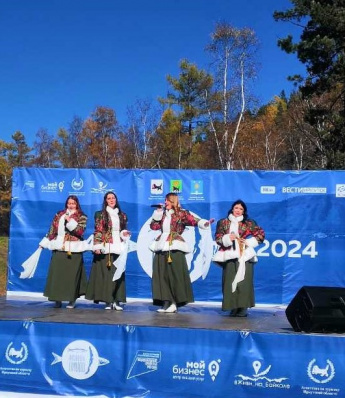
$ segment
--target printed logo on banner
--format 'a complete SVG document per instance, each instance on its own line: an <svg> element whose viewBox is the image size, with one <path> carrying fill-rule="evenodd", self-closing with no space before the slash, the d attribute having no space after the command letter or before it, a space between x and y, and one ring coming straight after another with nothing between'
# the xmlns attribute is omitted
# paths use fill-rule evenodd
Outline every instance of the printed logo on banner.
<svg viewBox="0 0 345 398"><path fill-rule="evenodd" d="M101 181L99 182L98 183L98 187L96 188L91 188L91 193L95 193L96 194L100 193L101 194L105 194L107 192L112 192L115 190L111 188L108 188L108 183L105 183Z"/></svg>
<svg viewBox="0 0 345 398"><path fill-rule="evenodd" d="M75 340L66 346L61 356L58 355L53 352L54 359L51 365L61 362L64 370L69 376L75 379L82 380L92 377L96 372L99 366L103 366L109 364L109 360L100 357L95 347L87 341L81 340Z"/></svg>
<svg viewBox="0 0 345 398"><path fill-rule="evenodd" d="M333 363L328 359L325 361L317 361L314 357L309 363L307 367L307 374L310 380L319 385L319 386L312 385L312 387L308 386L302 386L301 389L304 394L311 395L340 396L340 388L332 388L331 386L323 387L319 384L325 384L330 382L334 378L335 374L335 368Z"/></svg>
<svg viewBox="0 0 345 398"><path fill-rule="evenodd" d="M345 197L345 184L336 184L336 197Z"/></svg>
<svg viewBox="0 0 345 398"><path fill-rule="evenodd" d="M293 187L282 187L282 193L285 194L327 194L327 188L325 187L297 187L291 186Z"/></svg>
<svg viewBox="0 0 345 398"><path fill-rule="evenodd" d="M22 191L24 192L35 188L35 181L26 181L23 186Z"/></svg>
<svg viewBox="0 0 345 398"><path fill-rule="evenodd" d="M152 195L162 195L163 193L164 188L163 184L163 180L161 179L151 179L151 191L150 191Z"/></svg>
<svg viewBox="0 0 345 398"><path fill-rule="evenodd" d="M71 183L71 187L76 191L80 191L83 188L84 184L83 179L79 178L81 179L77 180L74 178Z"/></svg>
<svg viewBox="0 0 345 398"><path fill-rule="evenodd" d="M45 184L42 184L41 187L41 192L44 193L57 193L59 188L59 184L61 183L55 182L49 182Z"/></svg>
<svg viewBox="0 0 345 398"><path fill-rule="evenodd" d="M220 369L220 365L221 360L219 359L217 360L212 360L207 366L205 360L197 361L187 361L183 366L175 365L172 367L173 379L178 380L184 380L199 382L205 382L205 376L208 372L213 382L218 375Z"/></svg>
<svg viewBox="0 0 345 398"><path fill-rule="evenodd" d="M19 366L27 360L29 353L27 345L23 342L16 344L10 342L6 348L5 357L7 361L11 364L10 367L0 366L0 373L3 375L30 376L32 372L32 369L27 367L23 368Z"/></svg>
<svg viewBox="0 0 345 398"><path fill-rule="evenodd" d="M183 237L188 245L190 252L186 254L186 259L191 280L193 282L201 277L205 279L209 271L211 260L217 246L212 237L212 233L211 229L202 229L197 227L195 228L186 228L183 234ZM151 218L149 218L143 225L139 232L136 247L139 263L148 276L152 277L152 253L149 248L150 245L160 232L151 230L150 227ZM192 212L190 213L200 219L201 217Z"/></svg>
<svg viewBox="0 0 345 398"><path fill-rule="evenodd" d="M158 365L161 361L161 351L152 351L138 350L129 371L127 376L127 380L128 379L155 371L158 369Z"/></svg>
<svg viewBox="0 0 345 398"><path fill-rule="evenodd" d="M170 192L178 194L178 193L182 193L182 180L170 180Z"/></svg>
<svg viewBox="0 0 345 398"><path fill-rule="evenodd" d="M58 183L58 187L60 192L62 192L64 188L64 181L62 181Z"/></svg>
<svg viewBox="0 0 345 398"><path fill-rule="evenodd" d="M254 370L254 374L250 375L246 375L240 374L236 376L238 378L233 382L237 386L246 387L269 388L286 389L290 389L290 384L282 382L289 379L286 377L271 378L267 376L271 369L272 365L270 365L265 369L261 371L262 365L261 361L257 360L252 362L252 366Z"/></svg>
<svg viewBox="0 0 345 398"><path fill-rule="evenodd" d="M191 180L191 187L190 196L189 200L204 200L204 191L203 180Z"/></svg>
<svg viewBox="0 0 345 398"><path fill-rule="evenodd" d="M86 195L84 191L81 191L84 186L84 182L82 178L76 179L77 178L73 178L73 179L71 182L71 189L72 187L73 191L68 193L71 195L82 196Z"/></svg>
<svg viewBox="0 0 345 398"><path fill-rule="evenodd" d="M8 346L6 350L6 359L12 364L13 364L17 365L22 363L27 359L28 355L28 349L25 343L21 343L20 347L15 347L12 341Z"/></svg>
<svg viewBox="0 0 345 398"><path fill-rule="evenodd" d="M208 371L210 376L212 380L212 381L216 381L215 380L218 375L220 369L220 365L219 365L221 361L220 359L216 360L212 360L209 364L208 367Z"/></svg>
<svg viewBox="0 0 345 398"><path fill-rule="evenodd" d="M263 194L275 194L276 192L276 187L274 186L261 186L260 189L260 193Z"/></svg>
<svg viewBox="0 0 345 398"><path fill-rule="evenodd" d="M335 369L333 363L328 359L327 358L326 363L322 364L316 364L316 359L314 359L310 361L307 369L307 373L310 379L314 381L316 383L320 383L322 384L327 383L332 380L335 374Z"/></svg>
<svg viewBox="0 0 345 398"><path fill-rule="evenodd" d="M203 181L201 180L192 180L191 183L191 194L194 195L203 195Z"/></svg>

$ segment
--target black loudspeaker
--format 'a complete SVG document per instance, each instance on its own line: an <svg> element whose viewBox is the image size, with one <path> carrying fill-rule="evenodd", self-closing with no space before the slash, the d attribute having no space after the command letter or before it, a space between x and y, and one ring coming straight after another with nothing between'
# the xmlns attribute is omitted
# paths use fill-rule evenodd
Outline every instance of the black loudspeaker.
<svg viewBox="0 0 345 398"><path fill-rule="evenodd" d="M345 288L333 287L304 286L299 290L286 309L285 313L288 320L295 331L325 333L345 333Z"/></svg>

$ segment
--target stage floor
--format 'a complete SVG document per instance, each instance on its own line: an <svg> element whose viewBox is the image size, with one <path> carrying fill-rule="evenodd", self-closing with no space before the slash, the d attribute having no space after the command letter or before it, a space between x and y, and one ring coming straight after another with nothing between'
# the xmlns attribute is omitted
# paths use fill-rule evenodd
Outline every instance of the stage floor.
<svg viewBox="0 0 345 398"><path fill-rule="evenodd" d="M73 323L83 324L124 325L159 327L218 330L232 330L279 333L295 333L285 315L285 307L257 307L250 309L248 317L244 318L230 317L228 312L223 312L219 304L205 304L193 303L178 309L178 312L173 314L157 313L158 307L154 306L149 302L137 301L131 301L124 305L124 311L104 310L104 303L97 305L85 300L78 300L75 309L65 309L66 303L63 304L63 308L59 309L53 308L54 303L43 300L16 298L0 298L0 320L12 320L42 322Z"/></svg>

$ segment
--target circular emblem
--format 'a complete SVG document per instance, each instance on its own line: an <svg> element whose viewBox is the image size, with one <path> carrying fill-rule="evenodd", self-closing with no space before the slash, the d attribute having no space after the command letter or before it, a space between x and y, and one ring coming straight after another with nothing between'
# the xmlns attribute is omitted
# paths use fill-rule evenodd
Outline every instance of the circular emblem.
<svg viewBox="0 0 345 398"><path fill-rule="evenodd" d="M6 358L11 364L18 365L22 363L27 359L28 355L28 349L25 343L22 342L21 345L19 349L14 347L12 341L8 346L5 354Z"/></svg>
<svg viewBox="0 0 345 398"><path fill-rule="evenodd" d="M79 181L78 181L75 179L72 180L71 186L74 190L78 191L82 189L83 187L83 181L80 177Z"/></svg>
<svg viewBox="0 0 345 398"><path fill-rule="evenodd" d="M309 364L308 366L307 373L310 379L317 383L323 384L328 382L333 379L333 378L335 374L335 369L333 364L330 360L326 360L326 366L322 367L316 364L316 359L313 359Z"/></svg>
<svg viewBox="0 0 345 398"><path fill-rule="evenodd" d="M83 380L89 378L94 375L98 368L100 359L98 353L96 349L93 345L86 341L82 340L77 340L67 345L62 354L62 366L66 373L71 377L79 380Z"/></svg>

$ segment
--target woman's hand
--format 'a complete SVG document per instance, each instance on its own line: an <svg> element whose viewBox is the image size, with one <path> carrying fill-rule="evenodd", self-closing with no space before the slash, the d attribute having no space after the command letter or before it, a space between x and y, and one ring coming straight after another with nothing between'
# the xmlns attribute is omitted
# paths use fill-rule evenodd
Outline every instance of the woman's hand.
<svg viewBox="0 0 345 398"><path fill-rule="evenodd" d="M246 239L242 238L239 238L239 240L242 245L246 245Z"/></svg>
<svg viewBox="0 0 345 398"><path fill-rule="evenodd" d="M98 250L94 250L94 253L98 255L101 254L101 250L97 249Z"/></svg>
<svg viewBox="0 0 345 398"><path fill-rule="evenodd" d="M131 235L131 232L127 230L128 231L124 231L123 234L123 236L128 237L132 236Z"/></svg>
<svg viewBox="0 0 345 398"><path fill-rule="evenodd" d="M211 219L206 222L205 221L204 227L209 227L210 225L211 224L216 220L213 218Z"/></svg>
<svg viewBox="0 0 345 398"><path fill-rule="evenodd" d="M235 233L233 232L232 232L228 235L230 236L230 240L233 241L237 239L237 237Z"/></svg>

